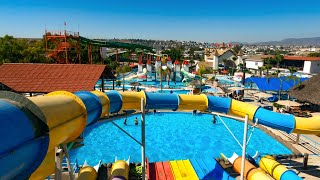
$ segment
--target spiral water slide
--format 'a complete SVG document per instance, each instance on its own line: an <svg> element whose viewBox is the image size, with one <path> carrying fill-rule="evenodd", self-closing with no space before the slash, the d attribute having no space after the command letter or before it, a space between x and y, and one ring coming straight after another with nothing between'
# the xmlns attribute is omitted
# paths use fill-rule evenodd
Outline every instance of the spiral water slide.
<svg viewBox="0 0 320 180"><path fill-rule="evenodd" d="M28 97L28 98L12 92L0 91L0 120L1 124L0 129L0 163L1 167L0 172L1 179L24 179L29 177L32 179L42 179L54 173L55 165L55 147L73 141L84 131L85 127L95 123L100 118L109 113L116 113L122 110L140 110L141 102L141 98L143 98L147 109L185 110L211 111L235 115L242 117L249 114L249 119L255 122L257 118L260 124L291 133L312 134L320 134L320 117L318 116L311 118L301 118L290 115L276 113L259 107L232 99L212 96L200 95L168 94L137 92L123 92L111 91L104 93L98 91L69 93L65 91L59 91L50 93L44 96ZM280 169L274 169L273 173L281 173Z"/></svg>

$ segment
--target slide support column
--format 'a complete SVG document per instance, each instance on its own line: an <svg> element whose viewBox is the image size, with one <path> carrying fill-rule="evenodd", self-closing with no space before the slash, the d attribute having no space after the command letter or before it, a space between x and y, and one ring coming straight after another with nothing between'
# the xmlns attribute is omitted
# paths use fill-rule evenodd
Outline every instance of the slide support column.
<svg viewBox="0 0 320 180"><path fill-rule="evenodd" d="M247 129L248 121L248 115L245 116L244 131L243 139L242 154L241 170L241 178L239 179L244 180L244 173L246 152L247 137L247 133L248 127Z"/></svg>
<svg viewBox="0 0 320 180"><path fill-rule="evenodd" d="M68 151L67 145L65 144L62 145L62 146L64 154L65 154L67 163L68 170L70 178L70 180L74 180L74 178L73 174L74 174L73 170L71 166L71 163Z"/></svg>
<svg viewBox="0 0 320 180"><path fill-rule="evenodd" d="M145 180L145 175L146 177L145 170L145 107L144 98L141 98L141 134L142 139L141 146L142 162L141 165L142 163L142 180Z"/></svg>
<svg viewBox="0 0 320 180"><path fill-rule="evenodd" d="M300 145L299 144L300 138L300 134L297 134L296 139L295 145L296 144Z"/></svg>

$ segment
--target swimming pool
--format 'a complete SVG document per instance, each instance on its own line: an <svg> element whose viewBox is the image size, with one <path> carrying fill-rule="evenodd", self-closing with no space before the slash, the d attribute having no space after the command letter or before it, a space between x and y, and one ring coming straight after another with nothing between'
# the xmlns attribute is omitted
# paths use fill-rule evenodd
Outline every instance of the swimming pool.
<svg viewBox="0 0 320 180"><path fill-rule="evenodd" d="M146 114L146 155L151 162L156 161L161 161L181 159L209 157L219 157L221 152L230 157L234 151L241 155L241 148L232 137L222 123L218 120L217 124L212 124L212 115L206 114L199 114L194 116L190 113L156 113L156 115L150 114ZM70 151L70 156L73 163L77 159L79 163L83 163L85 159L89 164L94 165L100 160L104 162L113 162L116 155L119 159L127 159L129 155L132 161L137 162L141 162L141 147L134 141L109 121L99 122L85 129L84 134L85 138L83 147ZM247 147L247 152L252 156L257 150L262 154L289 154L292 152L283 145L259 129L255 129ZM141 137L141 126L134 126L134 120L136 116L140 121L140 115L128 116L127 125L123 125L123 118L113 121L118 125L127 131L131 135L140 141ZM225 122L233 132L240 142L242 142L243 127L243 123L227 118L223 118ZM249 129L248 137L252 131Z"/></svg>
<svg viewBox="0 0 320 180"><path fill-rule="evenodd" d="M125 81L125 85L128 85L132 82L138 82L143 86L151 86L160 88L160 81L142 81L132 80L130 81ZM181 82L179 82L169 81L169 87L178 89L181 88L185 87L183 83ZM113 81L105 81L105 87L107 87L107 86L112 88ZM96 84L95 87L100 87L101 83L101 79L99 79ZM163 81L162 84L163 87L168 87L168 83L167 81ZM115 81L115 85L116 87L116 83ZM122 79L121 82L122 84Z"/></svg>
<svg viewBox="0 0 320 180"><path fill-rule="evenodd" d="M187 94L191 91L189 90L174 90L164 89L163 88L162 93L171 93L169 92L173 91L173 93L182 94ZM158 92L161 92L161 90L158 90Z"/></svg>

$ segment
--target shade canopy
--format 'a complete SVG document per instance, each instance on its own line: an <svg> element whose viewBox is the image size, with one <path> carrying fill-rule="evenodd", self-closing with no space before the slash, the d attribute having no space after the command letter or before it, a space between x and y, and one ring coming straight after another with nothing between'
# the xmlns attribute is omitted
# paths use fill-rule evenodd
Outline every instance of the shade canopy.
<svg viewBox="0 0 320 180"><path fill-rule="evenodd" d="M234 91L243 90L245 89L242 87L232 87L227 89L230 91Z"/></svg>
<svg viewBox="0 0 320 180"><path fill-rule="evenodd" d="M301 104L300 103L288 100L280 100L276 102L277 104L291 107L292 106L300 106Z"/></svg>
<svg viewBox="0 0 320 180"><path fill-rule="evenodd" d="M249 77L251 78L246 78L245 83L255 83L259 90L262 91L277 91L281 90L283 91L287 91L294 86L308 79L309 78L300 78L296 77L295 79L291 79L284 77L263 77L265 78L259 77Z"/></svg>
<svg viewBox="0 0 320 180"><path fill-rule="evenodd" d="M261 98L266 98L274 96L272 94L268 94L263 92L257 92L259 93L255 93L254 96Z"/></svg>

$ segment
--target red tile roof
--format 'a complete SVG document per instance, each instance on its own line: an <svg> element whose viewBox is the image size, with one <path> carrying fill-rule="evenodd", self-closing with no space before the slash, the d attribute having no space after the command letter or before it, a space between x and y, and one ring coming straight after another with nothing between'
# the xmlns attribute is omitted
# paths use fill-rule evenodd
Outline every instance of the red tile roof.
<svg viewBox="0 0 320 180"><path fill-rule="evenodd" d="M186 60L184 60L182 64L187 65L190 63Z"/></svg>
<svg viewBox="0 0 320 180"><path fill-rule="evenodd" d="M114 76L110 77L106 77L109 70L107 66L103 65L75 64L20 64L4 64L0 66L0 82L2 82L13 89L14 91L23 93L24 92L40 92L45 93L58 90L64 90L74 92L81 90L85 90L89 91L93 89L96 83L103 73L105 78L114 78Z"/></svg>
<svg viewBox="0 0 320 180"><path fill-rule="evenodd" d="M310 61L320 61L320 57L310 57L296 56L284 56L284 60L295 60Z"/></svg>

